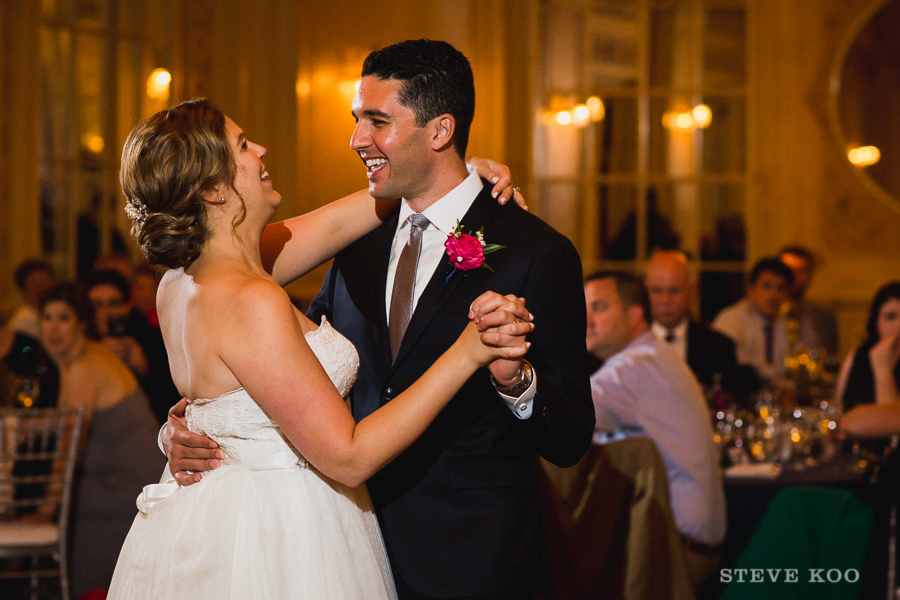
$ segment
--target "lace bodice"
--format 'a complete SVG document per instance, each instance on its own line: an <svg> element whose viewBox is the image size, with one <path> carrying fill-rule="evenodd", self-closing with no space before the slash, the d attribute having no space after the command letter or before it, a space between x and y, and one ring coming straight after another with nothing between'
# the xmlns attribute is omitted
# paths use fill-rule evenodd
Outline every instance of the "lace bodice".
<svg viewBox="0 0 900 600"><path fill-rule="evenodd" d="M291 454L303 464L303 459L286 438L277 425L242 387L213 399L199 399L189 402L186 411L186 417L189 429L215 440L226 453L229 459L242 462L269 461L275 456ZM305 338L339 392L346 398L356 378L359 365L358 353L352 343L335 330L323 316L319 328L306 334Z"/></svg>

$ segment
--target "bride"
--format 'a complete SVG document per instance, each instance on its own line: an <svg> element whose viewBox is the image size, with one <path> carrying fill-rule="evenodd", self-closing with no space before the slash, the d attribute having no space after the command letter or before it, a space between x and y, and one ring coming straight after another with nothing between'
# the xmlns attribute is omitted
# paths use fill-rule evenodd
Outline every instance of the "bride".
<svg viewBox="0 0 900 600"><path fill-rule="evenodd" d="M524 356L533 327L522 304L489 292L474 300L473 311L481 317L481 334L472 322L448 351L412 387L357 424L344 403L359 367L355 348L325 321L314 323L293 307L287 294L265 270L259 249L262 232L281 200L262 163L266 149L247 140L240 128L204 99L182 103L139 124L126 139L120 177L135 238L150 263L169 267L158 290L158 310L175 383L189 400L186 417L190 429L214 439L226 454L223 465L190 487L179 488L167 471L161 484L148 486L138 501L139 512L121 552L108 597L113 598L394 598L395 592L382 541L364 482L412 443L474 372L494 359ZM310 269L379 223L374 199L362 192L292 221L285 243L305 248Z"/></svg>

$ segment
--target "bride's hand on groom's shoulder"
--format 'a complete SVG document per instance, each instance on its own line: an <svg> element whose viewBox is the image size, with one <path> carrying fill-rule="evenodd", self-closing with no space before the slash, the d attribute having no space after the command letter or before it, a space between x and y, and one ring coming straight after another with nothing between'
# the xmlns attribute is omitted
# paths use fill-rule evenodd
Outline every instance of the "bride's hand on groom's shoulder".
<svg viewBox="0 0 900 600"><path fill-rule="evenodd" d="M161 441L167 457L170 471L179 485L184 486L199 482L202 477L201 472L208 471L219 467L224 456L223 452L214 441L206 437L191 432L187 427L185 413L187 402L186 398L182 398L177 404L170 409L166 423L161 434Z"/></svg>
<svg viewBox="0 0 900 600"><path fill-rule="evenodd" d="M518 187L514 187L512 183L511 172L507 165L488 159L473 156L466 159L467 163L475 168L479 176L494 184L491 192L492 196L497 199L500 204L506 204L511 198L524 210L528 210L524 197Z"/></svg>

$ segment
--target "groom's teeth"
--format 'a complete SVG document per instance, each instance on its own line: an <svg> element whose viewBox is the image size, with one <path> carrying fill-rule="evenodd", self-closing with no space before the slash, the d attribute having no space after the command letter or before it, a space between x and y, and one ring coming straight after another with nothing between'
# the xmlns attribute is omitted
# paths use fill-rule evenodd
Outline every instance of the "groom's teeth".
<svg viewBox="0 0 900 600"><path fill-rule="evenodd" d="M387 160L383 158L376 158L374 159L368 159L364 162L368 168L371 168L382 164L386 164Z"/></svg>

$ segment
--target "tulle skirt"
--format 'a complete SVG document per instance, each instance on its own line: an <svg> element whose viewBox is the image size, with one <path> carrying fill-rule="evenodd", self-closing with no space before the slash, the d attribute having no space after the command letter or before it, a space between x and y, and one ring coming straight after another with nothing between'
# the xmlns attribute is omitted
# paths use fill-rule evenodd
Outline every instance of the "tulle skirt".
<svg viewBox="0 0 900 600"><path fill-rule="evenodd" d="M189 487L149 486L137 503L140 509L120 554L110 591L109 599L178 599L243 600L260 598L287 599L383 600L397 597L378 526L365 485L352 489L333 481L308 467L294 464L250 468L244 464L227 464L204 475L202 481Z"/></svg>

